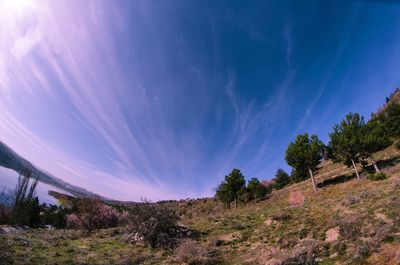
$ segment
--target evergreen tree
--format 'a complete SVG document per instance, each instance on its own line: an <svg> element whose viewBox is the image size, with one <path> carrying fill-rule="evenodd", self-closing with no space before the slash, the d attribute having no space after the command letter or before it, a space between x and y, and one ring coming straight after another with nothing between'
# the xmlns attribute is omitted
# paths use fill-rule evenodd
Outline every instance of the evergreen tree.
<svg viewBox="0 0 400 265"><path fill-rule="evenodd" d="M275 175L274 182L274 186L277 190L281 189L290 183L290 177L283 169L279 168L276 173Z"/></svg>
<svg viewBox="0 0 400 265"><path fill-rule="evenodd" d="M290 143L286 152L286 162L296 170L300 172L307 168L311 180L313 189L316 191L317 189L316 183L314 178L314 174L320 162L323 157L324 147L323 143L320 141L316 135L312 135L310 139L308 134L298 135L294 143Z"/></svg>
<svg viewBox="0 0 400 265"><path fill-rule="evenodd" d="M247 186L247 190L250 195L250 199L252 200L256 200L261 199L265 197L269 191L269 189L265 186L256 178L252 178L248 183Z"/></svg>
<svg viewBox="0 0 400 265"><path fill-rule="evenodd" d="M378 117L379 121L382 122L383 125L385 129L385 132L389 137L394 138L399 138L400 136L400 104L395 102L389 102L385 110Z"/></svg>
<svg viewBox="0 0 400 265"><path fill-rule="evenodd" d="M243 175L239 169L233 169L231 173L229 175L225 176L225 180L218 186L216 194L217 198L219 198L222 202L226 203L228 207L233 200L235 204L235 208L237 208L237 204L239 196L243 194L245 190L245 179Z"/></svg>
<svg viewBox="0 0 400 265"><path fill-rule="evenodd" d="M226 182L221 182L216 191L216 196L219 200L225 204L228 209L230 208L230 204L234 199L234 195L230 189L229 188Z"/></svg>
<svg viewBox="0 0 400 265"><path fill-rule="evenodd" d="M342 120L340 124L336 124L333 128L333 131L330 135L330 144L329 142L330 155L333 161L337 163L343 163L349 167L353 167L358 179L360 179L359 173L357 169L356 164L362 162L362 158L363 148L362 142L363 134L365 129L365 125L364 118L357 113L349 113L344 120Z"/></svg>
<svg viewBox="0 0 400 265"><path fill-rule="evenodd" d="M380 122L376 119L372 119L365 125L361 141L362 143L362 157L366 159L370 158L376 172L376 173L380 173L380 169L375 161L373 154L386 148L392 144L392 142L388 136L385 132L384 124Z"/></svg>

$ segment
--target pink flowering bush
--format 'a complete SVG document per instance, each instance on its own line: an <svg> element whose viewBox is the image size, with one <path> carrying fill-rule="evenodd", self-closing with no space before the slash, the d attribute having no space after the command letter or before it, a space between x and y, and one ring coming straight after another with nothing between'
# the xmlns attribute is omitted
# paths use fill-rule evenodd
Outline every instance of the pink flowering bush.
<svg viewBox="0 0 400 265"><path fill-rule="evenodd" d="M120 216L119 212L112 207L103 203L99 200L94 198L86 198L79 201L76 206L77 210L76 214L71 214L67 216L67 227L72 228L79 228L84 229L90 232L96 229L115 227L117 227Z"/></svg>
<svg viewBox="0 0 400 265"><path fill-rule="evenodd" d="M126 226L130 224L130 216L129 212L125 211L123 211L123 212L119 214L118 219L118 225L121 226Z"/></svg>
<svg viewBox="0 0 400 265"><path fill-rule="evenodd" d="M81 227L81 223L80 220L76 214L70 214L66 216L67 229L68 228L74 228L76 229Z"/></svg>

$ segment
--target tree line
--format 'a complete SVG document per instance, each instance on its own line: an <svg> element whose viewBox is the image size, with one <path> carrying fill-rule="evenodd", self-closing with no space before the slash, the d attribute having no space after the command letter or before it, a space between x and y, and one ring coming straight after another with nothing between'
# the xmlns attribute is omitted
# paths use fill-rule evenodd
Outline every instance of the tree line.
<svg viewBox="0 0 400 265"><path fill-rule="evenodd" d="M342 163L353 169L357 179L360 179L360 173L356 166L361 164L364 167L370 163L373 167L377 178L381 178L382 173L374 156L374 154L392 145L395 140L400 138L400 106L399 98L400 92L397 88L396 91L386 100L386 104L382 110L376 114L372 114L370 119L366 122L363 116L358 113L350 113L339 123L333 126L331 133L329 134L330 142L326 145L321 141L317 135L302 134L297 136L295 140L288 145L285 155L285 159L288 165L292 167L292 171L290 175L282 169L278 169L273 180L273 184L267 187L255 178L251 179L247 185L244 176L238 169L234 169L217 188L215 196L229 207L232 201L236 208L238 201L246 202L265 197L273 188L277 189L281 189L290 183L297 182L310 178L312 187L317 192L317 184L315 179L315 175L322 160L329 159L336 163Z"/></svg>

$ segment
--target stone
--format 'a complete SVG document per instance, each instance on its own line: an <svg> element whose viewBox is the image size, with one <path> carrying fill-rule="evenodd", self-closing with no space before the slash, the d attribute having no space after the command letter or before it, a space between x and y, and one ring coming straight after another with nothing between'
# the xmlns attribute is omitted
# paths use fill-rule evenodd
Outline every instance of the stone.
<svg viewBox="0 0 400 265"><path fill-rule="evenodd" d="M267 219L264 223L266 226L270 226L277 223L278 222L271 219Z"/></svg>
<svg viewBox="0 0 400 265"><path fill-rule="evenodd" d="M381 213L377 213L376 216L377 219L387 224L393 224L393 220L389 219L386 215Z"/></svg>
<svg viewBox="0 0 400 265"><path fill-rule="evenodd" d="M325 243L326 242L328 242L329 243L337 241L340 235L340 229L338 226L334 228L332 228L326 231Z"/></svg>
<svg viewBox="0 0 400 265"><path fill-rule="evenodd" d="M296 191L292 191L294 192L290 192L289 197L288 199L291 206L295 208L303 206L305 202L305 197L302 192Z"/></svg>

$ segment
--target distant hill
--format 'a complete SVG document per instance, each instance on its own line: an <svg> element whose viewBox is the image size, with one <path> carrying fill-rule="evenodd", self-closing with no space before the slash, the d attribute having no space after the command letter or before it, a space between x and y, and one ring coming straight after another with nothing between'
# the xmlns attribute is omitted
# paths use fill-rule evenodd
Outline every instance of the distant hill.
<svg viewBox="0 0 400 265"><path fill-rule="evenodd" d="M39 181L45 183L63 190L68 192L73 195L77 197L84 197L99 196L95 194L86 190L86 189L72 185L52 175L41 170L25 159L18 154L7 145L0 141L0 166L11 169L19 173L29 170L32 172L32 176L39 179Z"/></svg>

